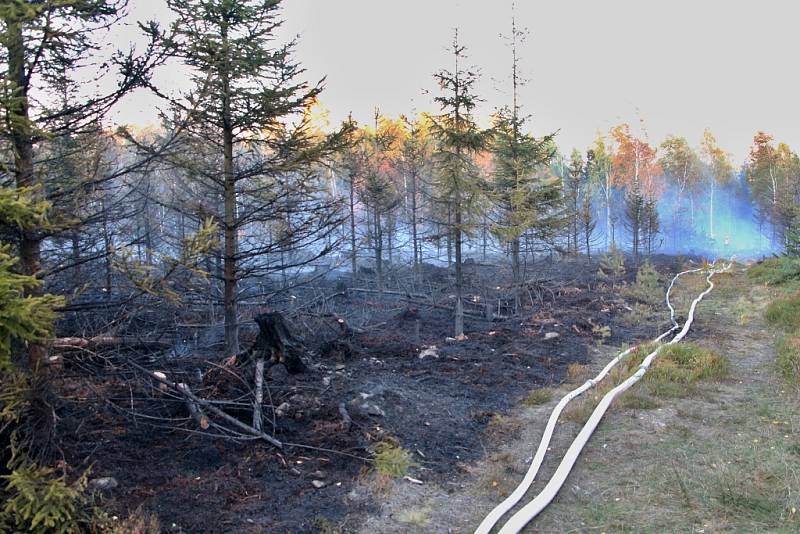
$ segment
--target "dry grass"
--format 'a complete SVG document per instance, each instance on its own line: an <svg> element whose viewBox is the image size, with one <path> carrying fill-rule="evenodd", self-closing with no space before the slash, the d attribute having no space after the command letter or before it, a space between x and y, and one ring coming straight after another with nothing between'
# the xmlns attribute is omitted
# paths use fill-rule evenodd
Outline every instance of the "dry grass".
<svg viewBox="0 0 800 534"><path fill-rule="evenodd" d="M424 528L430 522L431 508L415 508L402 511L398 514L397 518L399 522L419 528Z"/></svg>
<svg viewBox="0 0 800 534"><path fill-rule="evenodd" d="M138 508L126 518L122 520L112 522L109 528L104 532L107 534L161 534L161 528L158 519L155 515L149 513L140 508Z"/></svg>
<svg viewBox="0 0 800 534"><path fill-rule="evenodd" d="M738 268L733 276L719 277L719 287L704 304L702 317L709 320L705 329L717 330L720 337L711 341L730 361L700 345L687 344L664 348L643 380L615 401L617 408L630 403L634 408L659 401L657 393L669 393L661 409L639 417L612 416L598 429L584 454L584 464L593 468L573 473L574 493L565 492L538 520L537 527L543 532L764 532L789 533L800 532L800 500L796 489L800 486L800 397L789 388L782 388L778 378L770 375L771 335L764 331L760 317L770 301L768 288L751 284ZM692 382L726 379L713 389L713 395L692 395ZM630 372L649 349L638 350L626 365ZM684 294L676 298L685 304ZM694 278L684 285L695 285Z"/></svg>
<svg viewBox="0 0 800 534"><path fill-rule="evenodd" d="M536 406L544 404L548 402L552 399L553 393L551 389L547 388L541 388L534 390L523 400L523 405L531 407Z"/></svg>
<svg viewBox="0 0 800 534"><path fill-rule="evenodd" d="M568 364L567 371L567 377L569 381L574 382L586 378L589 374L589 370L587 366L580 364L576 363Z"/></svg>
<svg viewBox="0 0 800 534"><path fill-rule="evenodd" d="M661 405L654 397L666 398L687 396L693 392L692 386L699 380L719 380L728 376L729 368L727 360L717 353L693 344L665 345L644 377L638 384L618 397L612 405L613 410L645 410L657 408ZM618 364L604 380L592 388L583 396L569 404L563 412L563 419L580 424L585 423L603 396L633 374L644 358L659 346L654 343L647 343L638 347L624 360Z"/></svg>

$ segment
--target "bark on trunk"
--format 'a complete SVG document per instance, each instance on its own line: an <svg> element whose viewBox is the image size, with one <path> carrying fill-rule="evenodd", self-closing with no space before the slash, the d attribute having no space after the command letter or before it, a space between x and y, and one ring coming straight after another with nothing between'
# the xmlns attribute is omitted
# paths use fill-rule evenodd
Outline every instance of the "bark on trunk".
<svg viewBox="0 0 800 534"><path fill-rule="evenodd" d="M6 46L8 66L7 80L15 91L14 98L9 101L11 120L8 121L13 146L15 186L19 188L28 188L40 185L34 177L34 149L29 111L28 89L29 83L26 67L25 47L21 25L16 22L7 22L7 37ZM35 230L22 230L19 237L20 266L23 274L30 276L37 276L41 268L41 234ZM28 365L33 370L42 368L46 358L46 351L43 345L31 342L28 346ZM38 296L43 293L40 286L26 287L25 296Z"/></svg>

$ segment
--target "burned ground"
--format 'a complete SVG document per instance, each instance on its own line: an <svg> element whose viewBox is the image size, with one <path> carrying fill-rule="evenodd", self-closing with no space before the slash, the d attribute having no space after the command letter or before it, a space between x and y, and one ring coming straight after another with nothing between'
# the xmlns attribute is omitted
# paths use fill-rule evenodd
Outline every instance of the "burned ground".
<svg viewBox="0 0 800 534"><path fill-rule="evenodd" d="M280 451L260 441L232 442L197 428L180 399L170 398L124 362L133 360L150 370L162 370L177 381L189 382L201 397L235 399L236 388L220 378L222 355L207 347L196 347L185 356L117 352L77 365L74 354L66 354L60 386L66 403L61 409L60 428L67 465L77 470L92 465L92 476L113 476L121 484L111 495L111 509L121 515L140 506L157 514L166 528L186 532L317 532L317 518L339 519L347 513L370 510L376 503L374 496L351 494L368 463L369 447L379 441L392 441L411 451L427 477L443 477L486 454L481 436L489 422L520 402L533 388L563 382L569 364L586 362L588 345L604 342L592 328L610 326L611 344L652 337L666 317L633 325L621 320L629 306L616 289L605 286L597 276L597 264L576 260L536 266L537 276L514 313L503 284L506 274L494 266L473 266L465 341L448 340L452 327L447 270L428 266L424 284L402 285L380 294L362 280L343 278L318 281L312 293L298 291L292 301L315 301L318 305L285 309L297 334L305 342L307 370L296 375L270 369L267 404L275 414L274 436L288 445ZM684 264L681 258L659 257L655 261L664 278ZM344 425L340 404L348 410L353 425ZM319 489L311 484L317 478L326 484ZM636 274L629 268L628 281Z"/></svg>

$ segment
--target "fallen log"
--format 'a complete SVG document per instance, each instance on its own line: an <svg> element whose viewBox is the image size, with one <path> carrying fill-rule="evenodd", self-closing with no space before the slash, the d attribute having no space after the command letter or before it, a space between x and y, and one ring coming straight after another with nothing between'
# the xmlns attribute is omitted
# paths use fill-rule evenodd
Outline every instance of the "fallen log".
<svg viewBox="0 0 800 534"><path fill-rule="evenodd" d="M91 350L117 348L124 347L134 349L138 348L143 349L169 349L174 345L170 342L159 340L148 340L134 337L118 336L95 336L90 338L76 337L68 337L56 338L52 340L51 347L58 349L87 349Z"/></svg>

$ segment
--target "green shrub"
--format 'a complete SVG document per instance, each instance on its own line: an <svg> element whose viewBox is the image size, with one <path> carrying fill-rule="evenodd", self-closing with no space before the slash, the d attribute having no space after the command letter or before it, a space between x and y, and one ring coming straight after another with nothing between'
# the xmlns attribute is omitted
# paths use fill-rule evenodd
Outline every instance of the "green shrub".
<svg viewBox="0 0 800 534"><path fill-rule="evenodd" d="M68 483L63 476L56 476L54 469L27 464L17 466L9 475L2 477L7 480L6 490L8 495L0 513L0 529L5 527L11 530L35 534L64 534L98 532L105 521L105 517L94 505L91 494L87 492L87 478L85 474L73 483Z"/></svg>
<svg viewBox="0 0 800 534"><path fill-rule="evenodd" d="M64 300L50 295L34 297L25 294L42 283L34 277L17 274L15 267L17 260L8 244L0 243L0 428L3 440L0 444L0 455L11 458L4 467L10 474L3 476L3 483L0 487L0 532L53 533L72 533L97 531L103 523L103 516L93 504L91 494L86 492L86 474L71 484L51 468L37 465L33 460L36 445L25 432L31 425L29 414L33 408L34 395L42 396L36 371L15 365L14 342L39 343L49 335L56 316L55 310ZM47 226L46 213L48 207L47 203L33 201L33 191L29 189L0 188L0 225L10 230L39 229Z"/></svg>
<svg viewBox="0 0 800 534"><path fill-rule="evenodd" d="M371 461L376 471L381 475L396 478L401 478L407 474L409 469L418 465L413 460L411 453L405 449L387 442L379 442L372 449L373 457Z"/></svg>
<svg viewBox="0 0 800 534"><path fill-rule="evenodd" d="M776 326L788 331L795 330L800 328L800 296L796 296L788 299L779 299L774 301L769 304L765 312L765 318L769 324Z"/></svg>
<svg viewBox="0 0 800 534"><path fill-rule="evenodd" d="M664 298L664 291L659 280L659 273L647 259L641 266L637 272L636 282L628 289L627 294L643 303L653 306L660 303Z"/></svg>
<svg viewBox="0 0 800 534"><path fill-rule="evenodd" d="M611 250L600 258L600 266L598 274L600 278L611 280L612 285L620 280L625 275L624 255L621 250L612 243Z"/></svg>

